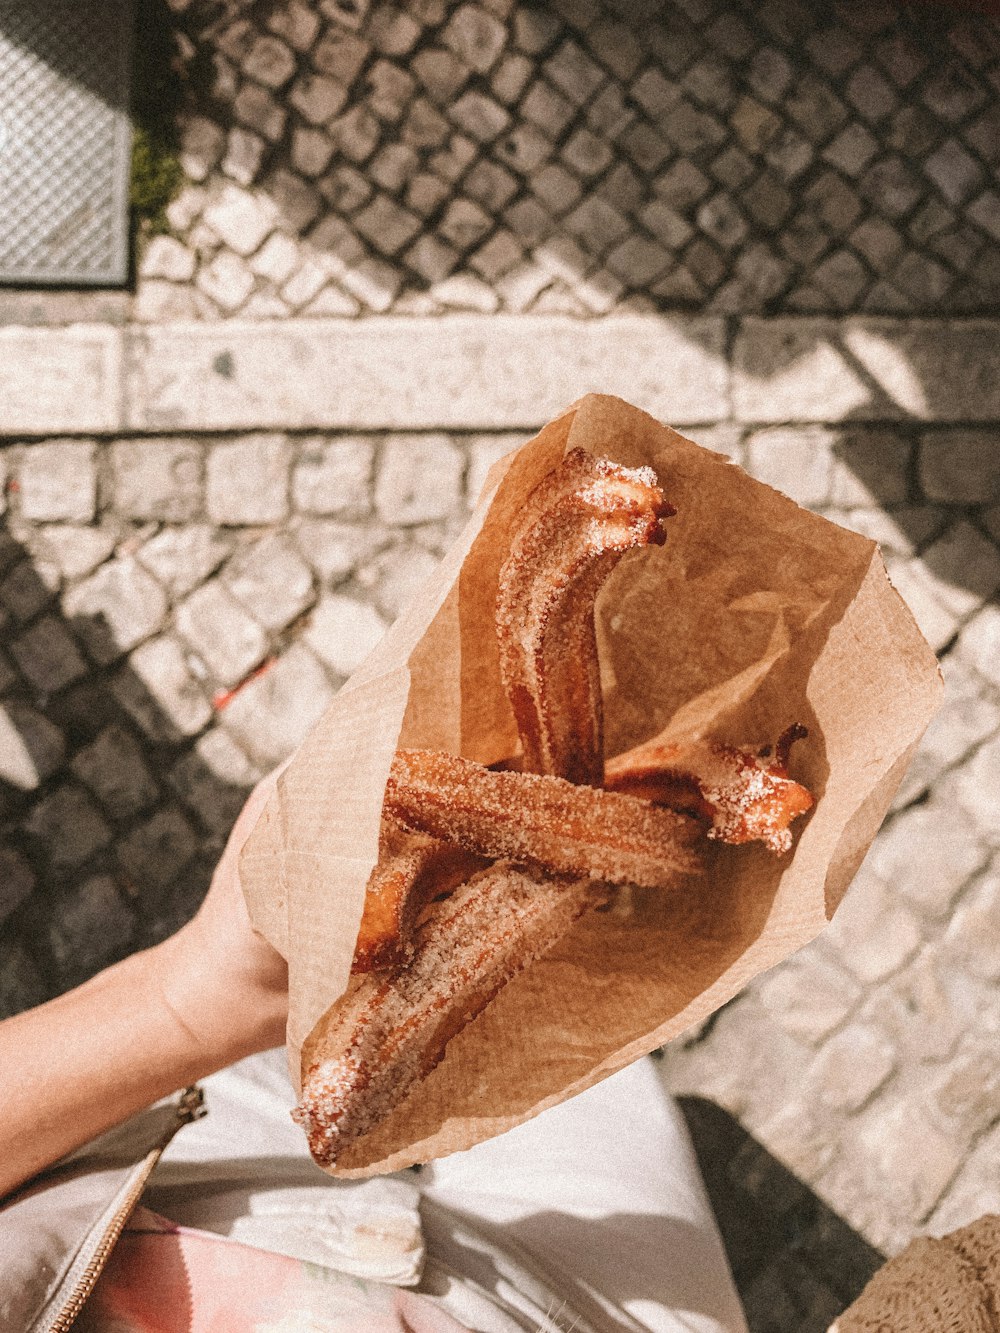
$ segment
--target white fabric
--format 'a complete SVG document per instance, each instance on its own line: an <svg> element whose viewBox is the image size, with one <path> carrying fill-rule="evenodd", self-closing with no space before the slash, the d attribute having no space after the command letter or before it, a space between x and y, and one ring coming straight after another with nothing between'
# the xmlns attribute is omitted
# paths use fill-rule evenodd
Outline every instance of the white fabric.
<svg viewBox="0 0 1000 1333"><path fill-rule="evenodd" d="M547 1272L568 1301L593 1319L599 1309L613 1326L659 1333L745 1333L746 1325L683 1118L661 1083L655 1062L648 1058L506 1134L424 1168L419 1175L426 1196L486 1226L507 1245L513 1242Z"/></svg>
<svg viewBox="0 0 1000 1333"><path fill-rule="evenodd" d="M242 1062L204 1082L208 1116L183 1130L169 1147L142 1202L175 1221L363 1277L407 1286L419 1280L426 1234L428 1259L422 1288L475 1333L514 1333L527 1329L576 1329L580 1333L746 1333L746 1326L681 1114L660 1081L654 1061L642 1060L602 1084L496 1139L411 1172L357 1182L332 1181L312 1165L301 1130L288 1117L294 1098L281 1050ZM422 1194L424 1233L418 1220Z"/></svg>
<svg viewBox="0 0 1000 1333"><path fill-rule="evenodd" d="M302 1131L288 1115L295 1102L282 1049L246 1060L207 1079L203 1084L208 1114L184 1129L169 1145L144 1196L145 1206L181 1224L214 1232L244 1243L364 1278L403 1286L418 1282L425 1254L419 1216L419 1190L412 1174L355 1182L333 1182L313 1164Z"/></svg>

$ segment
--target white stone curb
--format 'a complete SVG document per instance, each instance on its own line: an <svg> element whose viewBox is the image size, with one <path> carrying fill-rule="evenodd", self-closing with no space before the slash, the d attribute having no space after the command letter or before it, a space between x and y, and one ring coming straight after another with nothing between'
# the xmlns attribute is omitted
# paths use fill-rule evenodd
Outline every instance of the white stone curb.
<svg viewBox="0 0 1000 1333"><path fill-rule="evenodd" d="M633 315L592 319L517 315L199 323L123 327L0 328L0 436L268 430L535 429L588 390L617 393L664 421L697 424L730 420L751 424L856 421L988 422L1000 419L1000 320L780 319Z"/></svg>

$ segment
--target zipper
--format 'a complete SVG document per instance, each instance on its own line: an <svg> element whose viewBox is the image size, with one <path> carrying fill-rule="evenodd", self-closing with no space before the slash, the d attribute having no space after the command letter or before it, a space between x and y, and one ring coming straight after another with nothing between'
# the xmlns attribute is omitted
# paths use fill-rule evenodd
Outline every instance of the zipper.
<svg viewBox="0 0 1000 1333"><path fill-rule="evenodd" d="M38 1333L66 1333L76 1319L93 1290L122 1232L163 1152L180 1128L205 1114L204 1097L201 1087L193 1086L184 1090L178 1100L175 1119L156 1146L137 1164L136 1173L119 1205L105 1227L95 1249L65 1302L49 1323L39 1326Z"/></svg>

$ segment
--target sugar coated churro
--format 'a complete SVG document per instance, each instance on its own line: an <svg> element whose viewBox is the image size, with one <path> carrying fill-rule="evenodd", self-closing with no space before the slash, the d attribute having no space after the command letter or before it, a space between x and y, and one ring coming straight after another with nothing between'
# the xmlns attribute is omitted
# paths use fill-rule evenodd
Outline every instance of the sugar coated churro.
<svg viewBox="0 0 1000 1333"><path fill-rule="evenodd" d="M806 729L797 723L782 733L772 755L705 741L682 745L643 744L607 762L605 783L610 790L639 796L708 822L708 837L732 844L760 841L775 853L785 853L792 847L791 821L813 807L814 800L809 790L788 776L789 751L793 742L806 736Z"/></svg>
<svg viewBox="0 0 1000 1333"><path fill-rule="evenodd" d="M605 888L585 881L566 882L521 870L502 860L475 875L434 908L418 933L413 954L407 965L354 978L344 998L326 1015L313 1060L305 1073L301 1102L292 1115L306 1131L313 1156L323 1166L333 1166L348 1146L382 1120L442 1060L448 1041L488 1005L505 984L550 949L585 910L606 900Z"/></svg>
<svg viewBox="0 0 1000 1333"><path fill-rule="evenodd" d="M401 749L395 757L386 790L385 811L409 829L457 844L481 855L534 865L556 875L580 876L667 890L700 868L693 845L702 831L696 821L636 797L573 784L561 778L516 772L495 772L469 760L435 751Z"/></svg>
<svg viewBox="0 0 1000 1333"><path fill-rule="evenodd" d="M673 513L650 468L628 469L576 448L529 495L500 577L497 605L497 628L502 679L513 709L524 753L523 768L600 787L603 774L603 715L593 607L600 588L627 550L664 542L661 520Z"/></svg>
<svg viewBox="0 0 1000 1333"><path fill-rule="evenodd" d="M379 860L369 876L362 917L352 963L352 972L365 972L404 963L412 950L412 938L422 911L433 898L454 888L486 863L481 858L461 847L407 831L383 819Z"/></svg>

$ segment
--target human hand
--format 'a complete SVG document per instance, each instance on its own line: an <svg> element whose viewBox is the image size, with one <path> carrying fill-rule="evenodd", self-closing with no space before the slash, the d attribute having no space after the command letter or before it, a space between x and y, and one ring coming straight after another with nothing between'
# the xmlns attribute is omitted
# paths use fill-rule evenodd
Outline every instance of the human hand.
<svg viewBox="0 0 1000 1333"><path fill-rule="evenodd" d="M233 828L205 899L194 918L160 947L163 964L160 983L166 1003L196 1042L221 1065L284 1042L287 1017L287 964L280 954L252 928L239 876L239 855L284 770L284 765L254 787Z"/></svg>
<svg viewBox="0 0 1000 1333"><path fill-rule="evenodd" d="M254 1052L282 1044L287 1016L287 968L281 956L252 929L239 880L238 856L276 784L280 770L255 787L235 825L202 906L192 921L163 943L123 959L66 994L0 1024L0 1069L15 1071L16 1076L0 1081L0 1197L47 1165L152 1102Z"/></svg>

